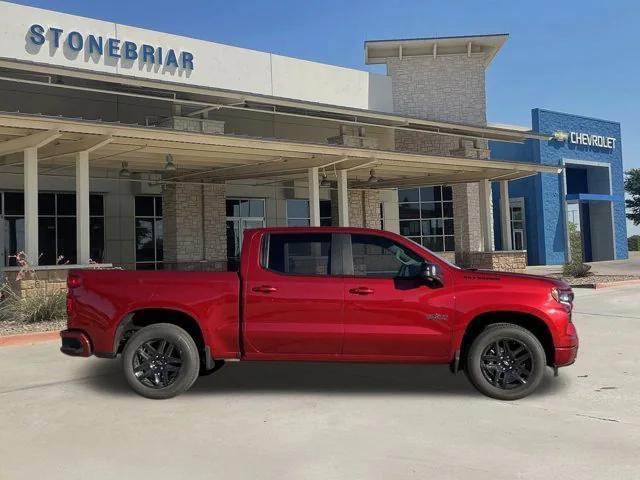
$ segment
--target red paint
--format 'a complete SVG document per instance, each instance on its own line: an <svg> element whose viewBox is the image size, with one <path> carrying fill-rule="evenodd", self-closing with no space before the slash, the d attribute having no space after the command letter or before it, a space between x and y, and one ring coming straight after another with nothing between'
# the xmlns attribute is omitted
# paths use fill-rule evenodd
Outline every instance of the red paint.
<svg viewBox="0 0 640 480"><path fill-rule="evenodd" d="M569 289L563 282L543 277L458 269L405 238L389 232L368 229L323 227L319 228L277 228L248 230L244 239L240 273L164 272L140 272L116 270L71 270L69 286L69 330L84 332L95 352L101 355L113 355L119 339L115 338L119 325L137 311L148 309L175 310L191 317L200 327L205 343L216 358L239 358L249 360L292 360L450 363L460 349L465 332L472 321L481 315L499 312L518 312L542 322L553 342L551 363L560 367L574 362L578 346L578 337L570 318L570 308L553 300L551 288ZM440 267L443 281L440 287L429 286L416 279L393 279L351 276L304 276L280 274L263 268L260 261L262 238L267 233L302 233L310 231L340 234L359 233L386 237L410 249L425 260Z"/></svg>

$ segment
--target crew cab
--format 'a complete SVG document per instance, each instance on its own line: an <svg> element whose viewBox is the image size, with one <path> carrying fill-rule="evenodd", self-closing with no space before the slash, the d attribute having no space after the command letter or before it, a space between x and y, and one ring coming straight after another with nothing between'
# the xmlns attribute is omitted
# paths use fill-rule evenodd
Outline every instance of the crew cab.
<svg viewBox="0 0 640 480"><path fill-rule="evenodd" d="M391 232L359 228L304 227L300 228L264 228L245 231L239 272L72 270L68 276L68 328L61 332L63 353L74 356L123 357L124 374L131 387L141 395L156 399L169 398L188 390L200 374L212 373L227 361L311 361L446 364L455 372L463 370L478 391L503 401L521 398L537 389L547 367L556 368L574 363L579 342L572 318L573 292L565 282L539 276L460 269L410 240Z"/></svg>

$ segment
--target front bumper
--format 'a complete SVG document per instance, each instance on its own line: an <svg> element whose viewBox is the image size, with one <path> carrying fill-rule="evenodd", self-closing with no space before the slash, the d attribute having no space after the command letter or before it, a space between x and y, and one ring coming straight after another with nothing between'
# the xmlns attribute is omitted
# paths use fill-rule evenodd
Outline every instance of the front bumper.
<svg viewBox="0 0 640 480"><path fill-rule="evenodd" d="M93 351L90 339L85 333L80 330L71 330L67 329L60 332L61 340L62 344L60 350L63 353L72 356L88 357L92 355Z"/></svg>
<svg viewBox="0 0 640 480"><path fill-rule="evenodd" d="M574 363L577 357L578 345L568 347L559 347L555 349L555 366L560 367L568 366Z"/></svg>

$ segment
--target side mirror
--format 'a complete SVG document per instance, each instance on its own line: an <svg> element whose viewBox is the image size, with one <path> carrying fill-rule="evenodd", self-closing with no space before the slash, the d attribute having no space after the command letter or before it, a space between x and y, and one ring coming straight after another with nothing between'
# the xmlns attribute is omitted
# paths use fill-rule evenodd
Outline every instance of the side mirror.
<svg viewBox="0 0 640 480"><path fill-rule="evenodd" d="M440 267L434 264L423 262L421 266L419 277L426 283L429 284L443 284L442 273Z"/></svg>

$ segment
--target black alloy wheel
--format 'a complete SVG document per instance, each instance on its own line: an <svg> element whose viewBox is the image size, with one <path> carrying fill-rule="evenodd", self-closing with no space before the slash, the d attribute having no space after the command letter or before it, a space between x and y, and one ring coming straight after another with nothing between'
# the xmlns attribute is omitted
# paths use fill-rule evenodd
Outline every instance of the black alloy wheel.
<svg viewBox="0 0 640 480"><path fill-rule="evenodd" d="M465 357L465 372L475 388L485 395L502 400L514 400L522 398L536 390L543 378L547 363L545 351L539 339L529 330L518 325L506 323L497 323L488 325L472 342Z"/></svg>
<svg viewBox="0 0 640 480"><path fill-rule="evenodd" d="M531 375L533 367L533 360L531 352L525 344L515 339L509 338L503 338L493 342L485 348L481 355L481 370L484 376L492 385L505 390L511 390L527 383Z"/></svg>
<svg viewBox="0 0 640 480"><path fill-rule="evenodd" d="M137 348L133 356L132 363L133 371L136 378L144 385L151 388L165 388L172 384L179 375L182 364L182 356L179 347L172 343L164 339L153 339L144 343Z"/></svg>
<svg viewBox="0 0 640 480"><path fill-rule="evenodd" d="M194 340L188 332L176 325L165 323L157 323L140 329L128 339L123 351L123 367L125 376L131 388L139 394L148 398L157 399L167 399L183 393L190 388L197 378L201 367L201 361L200 354Z"/></svg>

